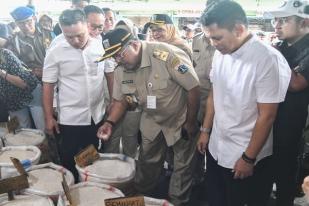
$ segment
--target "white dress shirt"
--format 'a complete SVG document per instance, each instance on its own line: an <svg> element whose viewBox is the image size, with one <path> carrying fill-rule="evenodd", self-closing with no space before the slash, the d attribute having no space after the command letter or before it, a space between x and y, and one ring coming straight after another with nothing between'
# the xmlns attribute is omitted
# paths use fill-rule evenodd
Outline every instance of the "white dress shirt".
<svg viewBox="0 0 309 206"><path fill-rule="evenodd" d="M209 144L209 151L220 166L227 168L234 168L235 163L246 149L252 136L252 134L258 115L257 103L278 103L284 101L290 80L291 72L287 62L283 56L276 50L270 46L263 43L254 36L233 53L224 55L217 51L215 53L210 76L213 86L214 107L215 111L214 122ZM261 159L272 154L272 131L259 154L257 160Z"/></svg>
<svg viewBox="0 0 309 206"><path fill-rule="evenodd" d="M91 125L91 117L97 125L102 119L105 111L104 106L104 92L103 88L104 68L104 62L98 64L95 62L104 52L103 46L98 40L90 38L86 46L83 50L74 48L66 41L62 33L61 35L53 41L52 45L47 52L44 64L42 81L46 83L56 83L59 91L57 97L58 120L60 124L67 125Z"/></svg>

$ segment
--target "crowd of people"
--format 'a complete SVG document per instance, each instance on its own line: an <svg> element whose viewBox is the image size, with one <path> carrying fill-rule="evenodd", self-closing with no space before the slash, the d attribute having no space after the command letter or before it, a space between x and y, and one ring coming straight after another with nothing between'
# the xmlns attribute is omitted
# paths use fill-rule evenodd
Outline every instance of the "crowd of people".
<svg viewBox="0 0 309 206"><path fill-rule="evenodd" d="M205 177L207 201L210 206L267 206L274 184L276 184L276 206L292 206L297 188L298 158L303 145L302 132L306 125L309 97L309 2L305 0L287 0L281 7L268 10L273 17L272 23L279 42L275 45L266 44L250 31L245 11L237 2L227 0L215 1L209 0L198 22L183 27L186 37L182 36L171 18L165 14L154 14L141 32L130 19L117 20L113 11L108 8L100 8L84 0L72 0L72 7L63 11L59 17L59 22L53 27L53 20L47 15L42 15L38 20L34 9L23 5L10 12L15 23L1 26L0 39L0 122L6 122L8 118L17 117L20 127L44 130L50 141L56 141L61 164L72 172L78 181L78 174L75 168L74 155L91 143L105 153L122 153L136 159L137 164L134 185L136 194L152 195L160 177L165 161L171 174L168 193L169 200L176 206L188 205L192 186ZM202 173L206 156L206 173Z"/></svg>

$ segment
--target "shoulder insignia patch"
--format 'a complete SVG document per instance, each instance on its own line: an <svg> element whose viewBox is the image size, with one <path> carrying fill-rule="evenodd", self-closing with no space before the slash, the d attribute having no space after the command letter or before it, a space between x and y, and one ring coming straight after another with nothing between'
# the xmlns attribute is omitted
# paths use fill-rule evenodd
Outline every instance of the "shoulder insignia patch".
<svg viewBox="0 0 309 206"><path fill-rule="evenodd" d="M182 74L185 74L189 69L186 65L182 64L183 65L179 65L178 68L178 72Z"/></svg>
<svg viewBox="0 0 309 206"><path fill-rule="evenodd" d="M178 57L174 57L171 61L171 66L170 64L171 68L176 68L179 64L180 66L180 59Z"/></svg>
<svg viewBox="0 0 309 206"><path fill-rule="evenodd" d="M167 60L169 53L169 52L156 49L155 49L153 53L153 57L154 57L163 61L167 61Z"/></svg>

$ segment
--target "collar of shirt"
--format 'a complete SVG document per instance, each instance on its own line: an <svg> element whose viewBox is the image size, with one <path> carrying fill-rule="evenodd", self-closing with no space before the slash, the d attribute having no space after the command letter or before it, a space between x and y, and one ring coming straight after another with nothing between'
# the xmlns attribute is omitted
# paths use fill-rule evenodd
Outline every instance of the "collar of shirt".
<svg viewBox="0 0 309 206"><path fill-rule="evenodd" d="M148 53L147 47L147 43L145 42L141 42L142 44L142 56L140 68L143 68L151 66L150 57Z"/></svg>
<svg viewBox="0 0 309 206"><path fill-rule="evenodd" d="M237 49L237 50L230 54L232 57L236 58L240 58L243 54L247 52L247 49L251 43L252 42L253 42L256 37L252 35L245 43L241 45L241 47Z"/></svg>
<svg viewBox="0 0 309 206"><path fill-rule="evenodd" d="M62 34L61 34L63 37L65 41L64 40L61 44L60 43L61 47L65 48L69 48L72 47L66 40L64 35ZM90 43L91 45L93 41L99 41L95 39L89 36L89 37L86 47L85 46L84 51L88 46L89 48Z"/></svg>

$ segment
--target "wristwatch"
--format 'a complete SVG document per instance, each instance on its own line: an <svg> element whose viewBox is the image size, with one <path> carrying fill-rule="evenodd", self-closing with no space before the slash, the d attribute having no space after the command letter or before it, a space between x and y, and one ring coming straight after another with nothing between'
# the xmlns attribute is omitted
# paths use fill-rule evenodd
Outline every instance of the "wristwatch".
<svg viewBox="0 0 309 206"><path fill-rule="evenodd" d="M211 128L205 128L201 126L200 128L200 132L204 132L205 133L210 134L211 130Z"/></svg>

